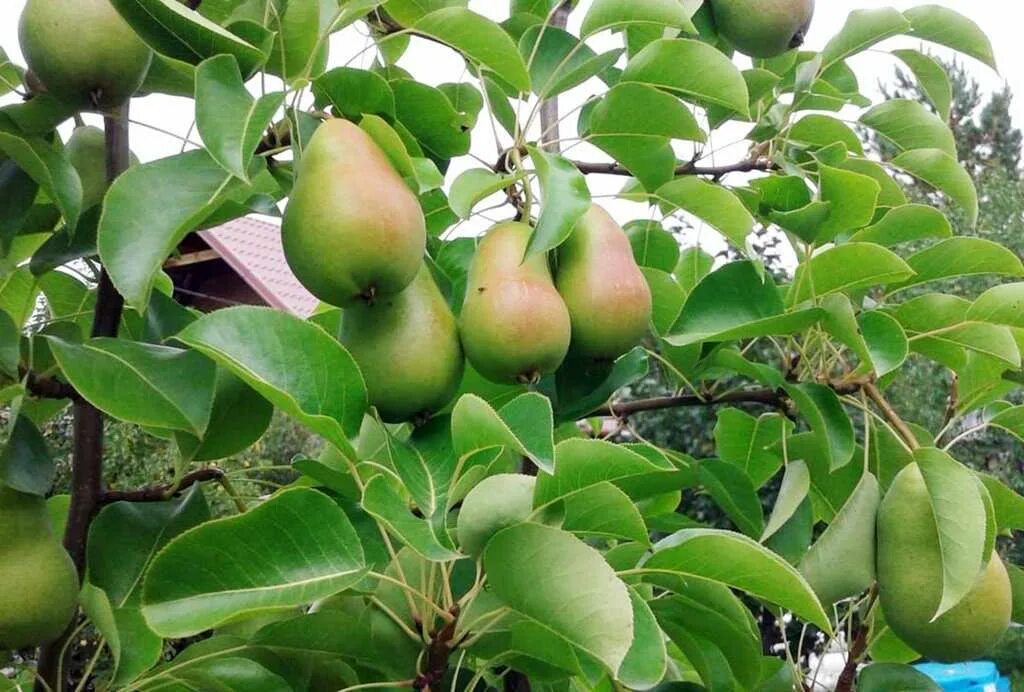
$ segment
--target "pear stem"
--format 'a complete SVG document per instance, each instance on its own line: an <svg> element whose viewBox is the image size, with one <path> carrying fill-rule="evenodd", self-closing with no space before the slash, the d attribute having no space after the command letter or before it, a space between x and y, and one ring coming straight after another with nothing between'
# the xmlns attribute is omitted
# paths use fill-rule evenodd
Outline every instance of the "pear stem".
<svg viewBox="0 0 1024 692"><path fill-rule="evenodd" d="M103 432L104 416L99 410L83 399L74 401L73 443L71 497L68 519L64 536L64 545L74 562L80 576L84 574L88 531L93 517L99 509L102 495ZM111 182L130 166L128 125L128 104L126 103L104 117L107 180ZM100 277L92 331L92 337L116 336L123 309L123 299L114 287L107 273L103 271ZM38 663L39 680L35 686L36 691L64 692L67 688L65 676L61 673L63 654L74 623L54 641L40 648Z"/></svg>

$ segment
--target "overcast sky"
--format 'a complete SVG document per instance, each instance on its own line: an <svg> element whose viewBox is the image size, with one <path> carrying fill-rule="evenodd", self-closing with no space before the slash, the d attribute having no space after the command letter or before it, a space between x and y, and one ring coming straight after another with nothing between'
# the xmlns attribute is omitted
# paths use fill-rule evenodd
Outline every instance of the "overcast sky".
<svg viewBox="0 0 1024 692"><path fill-rule="evenodd" d="M975 20L991 38L1000 70L999 74L971 58L964 58L971 72L987 89L997 89L1007 82L1018 96L1014 109L1016 123L1024 123L1024 41L1021 37L1021 26L1024 21L1024 6L1009 0L932 0L957 10ZM181 138L191 129L193 114L191 101L156 95L132 101L132 119L176 133L178 138L138 125L133 125L131 135L132 149L143 162L176 153L182 148ZM449 50L423 40L413 39L413 44L400 64L421 80L433 84L463 79L464 71L462 61ZM841 27L850 9L892 6L902 10L923 3L900 0L853 0L849 3L832 0L818 0L816 17L807 42L808 47L818 49ZM884 52L875 50L856 57L851 62L861 81L862 90L870 97L878 97L876 84L879 78L889 79L896 61ZM0 5L0 45L18 64L24 64L17 40L17 23L25 0L1 0ZM361 30L355 27L336 34L332 41L331 66L341 64L367 44ZM718 163L744 157L744 150L726 144L742 138L743 129L716 133L710 144ZM486 118L481 118L474 135L474 153L486 160L495 160L495 145L491 127ZM563 97L563 114L603 88L593 79ZM500 20L507 7L505 0L471 0L470 8ZM607 201L621 222L646 212L640 205ZM591 188L595 195L611 195L621 187L622 179L591 179ZM601 155L587 144L573 149L573 157L591 160ZM448 174L448 184L463 169L480 165L469 158L464 162L455 164ZM899 36L881 47L916 47L918 42ZM618 39L605 32L599 39L598 50L618 46ZM490 220L477 219L459 231L476 232ZM574 16L577 26L590 0L582 0ZM353 65L367 67L373 55L368 51ZM689 156L685 147L680 147L680 156ZM937 54L949 54L941 48L935 48ZM96 116L87 116L89 122L97 122Z"/></svg>

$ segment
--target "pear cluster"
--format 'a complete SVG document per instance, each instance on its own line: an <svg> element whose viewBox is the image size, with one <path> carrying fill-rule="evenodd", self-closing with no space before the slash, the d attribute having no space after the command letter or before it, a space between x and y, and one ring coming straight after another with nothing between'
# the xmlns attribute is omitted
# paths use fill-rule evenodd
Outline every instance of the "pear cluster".
<svg viewBox="0 0 1024 692"><path fill-rule="evenodd" d="M371 402L386 422L417 420L443 409L459 389L466 360L482 377L499 384L531 384L556 371L567 357L610 362L639 343L647 331L651 315L651 294L625 233L606 211L595 205L584 214L558 252L557 269L553 272L546 253L526 253L533 230L527 223L512 221L497 224L481 238L470 266L461 314L456 319L425 260L426 224L418 200L392 166L385 153L360 127L339 118L321 124L305 149L282 225L282 240L289 267L308 290L324 302L343 308L340 338L361 369Z"/></svg>
<svg viewBox="0 0 1024 692"><path fill-rule="evenodd" d="M76 609L79 586L77 573L73 562L53 532L44 498L0 485L0 585L0 650L25 648L40 645L56 639L70 623Z"/></svg>
<svg viewBox="0 0 1024 692"><path fill-rule="evenodd" d="M20 19L19 40L28 65L34 75L50 94L76 108L107 111L127 101L143 83L152 59L152 52L107 0L28 0Z"/></svg>
<svg viewBox="0 0 1024 692"><path fill-rule="evenodd" d="M1005 565L993 551L968 593L961 601L938 617L933 618L940 606L944 581L942 545L933 516L932 500L924 477L917 463L912 463L902 469L895 478L879 508L877 530L877 577L880 602L888 625L897 636L923 656L939 662L954 662L974 659L990 651L1010 625L1013 600L1010 581Z"/></svg>

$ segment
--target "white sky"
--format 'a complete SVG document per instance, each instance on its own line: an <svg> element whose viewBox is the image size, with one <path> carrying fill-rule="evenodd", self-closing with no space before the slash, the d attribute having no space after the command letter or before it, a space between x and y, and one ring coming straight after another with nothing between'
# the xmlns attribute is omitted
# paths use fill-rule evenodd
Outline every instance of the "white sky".
<svg viewBox="0 0 1024 692"><path fill-rule="evenodd" d="M1011 0L931 0L955 9L976 21L992 40L1001 73L997 74L981 63L965 57L971 72L988 89L1000 88L1005 79L1017 96L1014 108L1017 125L1024 124L1024 44L1020 28L1024 21L1024 6ZM423 81L432 84L461 80L464 64L449 49L414 38L412 46L399 64ZM131 119L185 136L194 119L190 100L159 95L133 100ZM820 49L829 38L840 29L850 9L892 6L902 10L923 3L903 0L854 0L849 4L835 0L818 0L815 20L807 42L809 48ZM182 147L182 140L140 125L133 125L131 135L132 149L143 162L177 153ZM875 49L850 61L861 82L862 91L872 98L877 97L876 82L881 78L889 79L896 59ZM14 61L24 65L17 39L17 23L25 0L0 0L0 45ZM331 66L340 65L366 45L365 39L352 28L339 33L332 39ZM714 161L721 163L744 158L745 150L725 144L742 138L743 128L717 132L709 147L715 150ZM495 143L487 117L482 117L474 133L473 153L488 161L495 161ZM603 85L593 79L563 96L563 114L602 89ZM649 214L645 206L619 201L601 200L621 222ZM470 8L499 20L507 10L507 0L470 0ZM596 195L609 195L621 188L622 178L590 178L592 192ZM572 149L572 157L587 160L601 160L601 154L587 144ZM465 161L455 162L446 177L448 185L461 170L480 165L466 156ZM606 32L593 47L603 50L619 45L619 40ZM880 47L917 47L919 42L900 36ZM459 230L474 233L487 226L490 221L479 218ZM591 0L582 0L574 15L576 27ZM368 51L353 66L368 66L374 54ZM680 156L689 156L685 146L680 146ZM710 238L703 233L698 240L707 243ZM936 47L935 52L945 55L949 52ZM96 116L86 116L90 122L98 122Z"/></svg>

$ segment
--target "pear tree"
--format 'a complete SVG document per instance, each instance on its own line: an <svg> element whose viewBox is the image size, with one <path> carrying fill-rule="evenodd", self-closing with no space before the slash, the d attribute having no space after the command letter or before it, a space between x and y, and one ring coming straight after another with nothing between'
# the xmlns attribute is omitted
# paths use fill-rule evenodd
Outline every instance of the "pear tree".
<svg viewBox="0 0 1024 692"><path fill-rule="evenodd" d="M978 69L996 68L990 41L969 17L937 5L852 11L836 36L806 46L814 0L26 0L18 30L24 65L0 61L0 386L10 422L0 461L0 651L19 664L0 690L606 690L809 690L819 683L808 656L837 648L847 652L836 690L933 689L909 662L984 657L1020 613L1021 570L999 557L997 538L1024 525L1024 497L956 460L967 431L989 427L1024 439L1023 375L1024 263L1011 250L973 235L957 236L939 208L908 201L903 184L923 183L972 225L980 202L948 128L949 78L922 43L966 55ZM255 212L282 215L281 240L290 271L322 304L308 319L268 307L238 306L202 314L178 302L165 265L188 235ZM120 488L104 473L104 421L139 426L179 451L172 477ZM154 93L189 99L196 135L170 156L139 163L128 140L131 102ZM886 398L911 357L931 359L955 375L944 427L927 430ZM700 459L641 440L629 422L649 411L713 408L715 451ZM273 480L230 459L260 440L276 410L323 440L320 456L277 460ZM930 101L871 100L854 70L869 49L905 63ZM72 421L69 494L53 494L54 460L41 431L62 416ZM773 275L751 240L757 232L779 239L789 270ZM948 278L988 276L990 289L973 296L941 292ZM629 387L657 370L673 395L639 400ZM719 507L729 525L707 525L693 507L699 493ZM415 56L423 45L457 60L455 75Z"/></svg>

